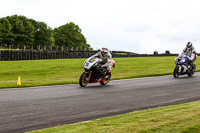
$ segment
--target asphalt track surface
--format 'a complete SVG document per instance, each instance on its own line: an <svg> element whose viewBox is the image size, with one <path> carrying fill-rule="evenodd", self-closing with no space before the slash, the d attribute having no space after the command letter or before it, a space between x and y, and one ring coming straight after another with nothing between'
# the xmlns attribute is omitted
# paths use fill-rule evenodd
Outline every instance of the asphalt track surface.
<svg viewBox="0 0 200 133"><path fill-rule="evenodd" d="M98 83L88 84L86 88L82 88L77 84L63 85L36 87L5 89L0 89L0 132L9 133L17 133L50 127L60 125L95 119L102 117L111 116L124 113L163 106L183 103L200 100L200 73L195 73L194 77L183 76L178 79L174 79L172 75L167 76L163 76L143 78L138 78L123 80L110 81L108 85L103 86Z"/></svg>

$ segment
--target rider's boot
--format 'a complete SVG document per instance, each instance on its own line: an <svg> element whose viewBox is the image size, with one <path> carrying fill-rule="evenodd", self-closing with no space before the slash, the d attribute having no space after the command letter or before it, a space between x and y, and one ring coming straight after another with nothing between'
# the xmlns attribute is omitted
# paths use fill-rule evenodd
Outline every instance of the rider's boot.
<svg viewBox="0 0 200 133"><path fill-rule="evenodd" d="M195 65L196 64L192 63L192 71L195 71Z"/></svg>
<svg viewBox="0 0 200 133"><path fill-rule="evenodd" d="M106 78L107 77L106 72L107 68L106 67L102 67L101 70L102 78Z"/></svg>

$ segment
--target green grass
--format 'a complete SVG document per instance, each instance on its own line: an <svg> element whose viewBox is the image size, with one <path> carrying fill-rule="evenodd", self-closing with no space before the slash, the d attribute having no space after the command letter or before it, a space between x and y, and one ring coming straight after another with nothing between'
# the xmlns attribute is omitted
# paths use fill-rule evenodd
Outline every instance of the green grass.
<svg viewBox="0 0 200 133"><path fill-rule="evenodd" d="M76 59L72 60L68 59L64 60L39 60L19 61L1 61L0 64L0 88L14 87L18 87L17 84L17 79L19 75L21 78L22 83L22 87L27 86L49 85L60 84L77 83L77 80L81 73L83 69L82 68L82 63L85 59Z"/></svg>
<svg viewBox="0 0 200 133"><path fill-rule="evenodd" d="M30 133L156 133L154 132L163 133L196 133L200 132L200 101L196 101L198 102L194 102L183 104L170 106L162 107L140 111L137 111L126 114L119 115L112 117L101 118L97 120L93 120L89 122L84 122L75 124L71 124L55 127L34 131Z"/></svg>
<svg viewBox="0 0 200 133"><path fill-rule="evenodd" d="M200 133L200 122L196 124L191 126L186 127L178 132L181 133Z"/></svg>
<svg viewBox="0 0 200 133"><path fill-rule="evenodd" d="M0 50L9 50L16 51L16 49L1 49L0 47Z"/></svg>
<svg viewBox="0 0 200 133"><path fill-rule="evenodd" d="M0 61L0 88L24 87L31 86L54 85L61 84L65 84L78 83L80 75L83 71L83 63L85 59L58 59L56 60L39 60L17 61ZM175 67L174 60L175 57L132 57L130 58L115 58L116 64L116 68L112 68L112 80L131 78L146 77L152 76L167 75L172 75L174 67ZM17 87L17 80L19 75L21 77L22 85ZM197 71L200 71L200 64L198 60L196 62L197 67Z"/></svg>

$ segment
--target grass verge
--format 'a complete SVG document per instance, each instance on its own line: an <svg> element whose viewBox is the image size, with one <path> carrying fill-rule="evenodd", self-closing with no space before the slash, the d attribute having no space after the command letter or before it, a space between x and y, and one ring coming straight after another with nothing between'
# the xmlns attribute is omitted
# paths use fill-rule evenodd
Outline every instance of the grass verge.
<svg viewBox="0 0 200 133"><path fill-rule="evenodd" d="M169 133L195 133L200 131L200 111L199 113L200 107L200 101L196 101L198 102L194 102L183 104L170 106L162 107L134 112L121 115L119 115L112 117L101 118L97 120L93 120L89 122L85 122L74 124L70 124L62 126L55 127L29 132L32 133L134 133L152 133L156 132Z"/></svg>
<svg viewBox="0 0 200 133"><path fill-rule="evenodd" d="M85 59L59 59L55 60L39 60L17 61L0 61L0 88L24 87L33 86L51 85L64 84L78 83L79 78L83 71L83 63ZM175 67L174 60L175 57L133 57L129 58L115 58L116 64L116 68L112 68L112 80L143 77L155 76L166 75L172 75L174 67ZM17 87L17 80L19 75L21 77L22 85ZM200 71L200 63L198 58L196 62L197 67L197 71Z"/></svg>

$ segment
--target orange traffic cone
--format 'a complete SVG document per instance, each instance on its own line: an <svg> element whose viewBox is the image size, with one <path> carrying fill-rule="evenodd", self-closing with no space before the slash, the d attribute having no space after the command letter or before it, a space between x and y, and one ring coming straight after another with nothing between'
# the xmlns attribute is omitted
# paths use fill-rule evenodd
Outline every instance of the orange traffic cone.
<svg viewBox="0 0 200 133"><path fill-rule="evenodd" d="M19 75L18 78L17 85L21 85L21 80Z"/></svg>

